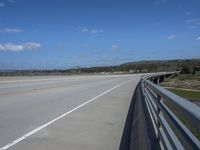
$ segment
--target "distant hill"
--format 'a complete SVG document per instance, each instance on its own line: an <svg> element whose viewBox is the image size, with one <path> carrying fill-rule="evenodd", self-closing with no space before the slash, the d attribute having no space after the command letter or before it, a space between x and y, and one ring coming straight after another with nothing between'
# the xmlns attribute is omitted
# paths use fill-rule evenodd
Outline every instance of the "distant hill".
<svg viewBox="0 0 200 150"><path fill-rule="evenodd" d="M133 73L148 72L171 71L183 70L190 73L191 73L195 71L200 71L200 59L178 59L174 60L152 60L144 61L130 62L126 63L116 66L93 67L89 67L72 69L43 70L16 70L2 71L0 72L0 76L30 76L49 75L65 75L82 74L86 74L90 73L95 74L93 73L110 74Z"/></svg>
<svg viewBox="0 0 200 150"><path fill-rule="evenodd" d="M184 67L182 66L187 66L193 68L195 67L198 68L200 67L200 59L177 59L173 60L154 60L146 61L130 62L120 65L120 68L124 68L128 69L139 70L139 72L145 72L164 71L171 71L180 70Z"/></svg>
<svg viewBox="0 0 200 150"><path fill-rule="evenodd" d="M130 62L122 64L123 65L127 65L142 64L149 63L156 64L160 63L164 64L169 63L185 63L192 62L199 63L200 62L200 58L198 59L180 59L166 60L153 60L139 61Z"/></svg>

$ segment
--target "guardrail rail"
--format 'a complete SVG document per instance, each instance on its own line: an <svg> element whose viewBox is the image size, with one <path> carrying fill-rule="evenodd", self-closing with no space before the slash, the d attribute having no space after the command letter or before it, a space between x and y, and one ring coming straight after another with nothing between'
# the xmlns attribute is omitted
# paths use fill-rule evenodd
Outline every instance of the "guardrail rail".
<svg viewBox="0 0 200 150"><path fill-rule="evenodd" d="M173 111L180 111L183 116L191 123L196 127L199 132L200 130L200 107L194 104L183 98L178 96L159 86L154 83L159 83L160 79L164 80L165 77L172 74L178 72L170 72L172 73L167 73L155 74L147 76L143 76L141 80L141 86L144 99L154 127L156 135L158 139L162 149L176 149L181 150L186 149L190 149L200 150L200 142L186 126L186 125L181 122L178 115Z"/></svg>

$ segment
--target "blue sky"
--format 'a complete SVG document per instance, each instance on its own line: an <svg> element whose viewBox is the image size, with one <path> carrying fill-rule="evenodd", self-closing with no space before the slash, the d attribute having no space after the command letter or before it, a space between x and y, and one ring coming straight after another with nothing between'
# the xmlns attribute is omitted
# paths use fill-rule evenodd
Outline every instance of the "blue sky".
<svg viewBox="0 0 200 150"><path fill-rule="evenodd" d="M200 0L0 0L0 69L41 69L64 68L70 68L78 66L90 66L113 65L131 61L159 59L172 59L195 58L200 58Z"/></svg>

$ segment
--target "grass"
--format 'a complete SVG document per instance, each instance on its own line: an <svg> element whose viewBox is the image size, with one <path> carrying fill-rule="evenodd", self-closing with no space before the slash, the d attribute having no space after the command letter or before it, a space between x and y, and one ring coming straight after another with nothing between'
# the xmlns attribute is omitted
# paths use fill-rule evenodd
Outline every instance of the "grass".
<svg viewBox="0 0 200 150"><path fill-rule="evenodd" d="M177 116L184 125L191 131L198 140L200 140L200 132L194 127L190 124L190 123L184 116L176 114Z"/></svg>
<svg viewBox="0 0 200 150"><path fill-rule="evenodd" d="M195 90L199 90L200 84L200 76L199 71L198 73L194 75L192 74L181 74L177 76L172 76L166 80L166 82L161 83L161 86L169 87L171 87L166 89L180 96L186 99L191 101L194 100L199 100L200 102L200 91L193 91ZM168 107L170 106L170 108L173 112L188 129L200 140L200 133L197 128L194 127L181 112L181 111L171 106L168 103ZM181 89L182 88L184 89Z"/></svg>
<svg viewBox="0 0 200 150"><path fill-rule="evenodd" d="M159 84L162 86L167 87L180 88L187 89L200 90L200 75L198 74L179 74L181 75L176 76L178 75L173 75L165 80L165 81ZM178 91L177 94L179 93ZM195 92L194 94L196 94Z"/></svg>
<svg viewBox="0 0 200 150"><path fill-rule="evenodd" d="M187 80L195 80L200 81L200 73L199 72L195 74L185 74L173 75L166 79L166 81L171 81L173 79L184 81Z"/></svg>
<svg viewBox="0 0 200 150"><path fill-rule="evenodd" d="M194 91L186 90L175 88L168 88L168 90L176 94L177 95L178 95L189 100L200 100L200 92L198 91Z"/></svg>
<svg viewBox="0 0 200 150"><path fill-rule="evenodd" d="M181 74L175 77L175 78L179 80L196 80L200 81L200 75L198 74Z"/></svg>
<svg viewBox="0 0 200 150"><path fill-rule="evenodd" d="M175 88L168 88L166 89L174 93L175 93L175 94L187 99L188 100L200 100L200 91L194 91L186 90ZM176 109L172 109L173 107L171 109L176 115L184 125L186 125L189 130L200 140L200 132L193 127L185 117L181 114L178 113L180 112Z"/></svg>

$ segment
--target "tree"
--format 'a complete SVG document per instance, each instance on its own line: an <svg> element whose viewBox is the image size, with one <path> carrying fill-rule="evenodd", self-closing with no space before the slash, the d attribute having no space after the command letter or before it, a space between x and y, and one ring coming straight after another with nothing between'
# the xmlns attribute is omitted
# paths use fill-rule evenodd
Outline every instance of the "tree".
<svg viewBox="0 0 200 150"><path fill-rule="evenodd" d="M186 64L182 65L181 74L192 74L193 72L193 66L185 65Z"/></svg>

